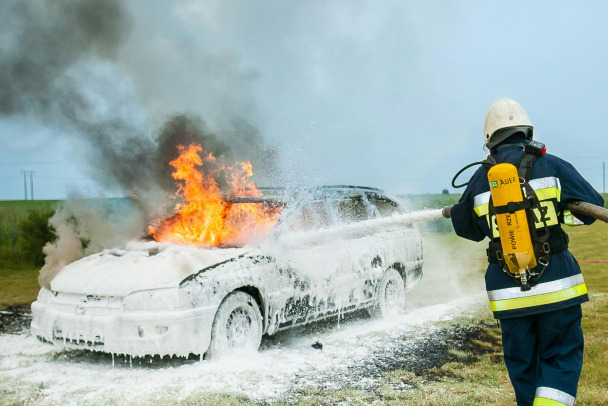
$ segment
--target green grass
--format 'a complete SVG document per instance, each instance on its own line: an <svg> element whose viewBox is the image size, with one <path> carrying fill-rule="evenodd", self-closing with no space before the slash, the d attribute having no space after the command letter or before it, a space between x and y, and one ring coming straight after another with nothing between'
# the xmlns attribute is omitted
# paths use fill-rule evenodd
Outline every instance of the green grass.
<svg viewBox="0 0 608 406"><path fill-rule="evenodd" d="M579 387L579 395L577 399L577 405L593 405L606 404L608 397L608 388L606 384L608 380L608 345L606 339L608 335L608 263L580 263L591 300L583 305L583 320L582 324L585 337L584 364ZM571 251L578 260L594 260L601 259L608 260L608 224L598 222L591 227L576 227L568 229L571 242Z"/></svg>
<svg viewBox="0 0 608 406"><path fill-rule="evenodd" d="M18 225L22 221L26 219L31 211L40 211L54 209L60 201L38 200L21 201L0 201L0 311L10 306L30 303L36 299L39 288L37 280L38 276L38 268L33 266L34 261L26 255L21 244Z"/></svg>
<svg viewBox="0 0 608 406"><path fill-rule="evenodd" d="M0 278L4 269L25 269L30 268L35 261L25 253L20 243L19 223L27 218L31 211L43 211L53 209L58 205L59 201L51 200L26 200L21 201L0 201Z"/></svg>
<svg viewBox="0 0 608 406"><path fill-rule="evenodd" d="M60 201L40 200L35 200L33 201L0 201L0 246L8 246L16 244L18 240L18 226L19 222L27 217L30 211L35 210L54 209Z"/></svg>
<svg viewBox="0 0 608 406"><path fill-rule="evenodd" d="M36 300L37 295L40 288L38 281L39 270L36 268L24 269L0 269L0 310L4 310L9 306L13 305L28 304Z"/></svg>

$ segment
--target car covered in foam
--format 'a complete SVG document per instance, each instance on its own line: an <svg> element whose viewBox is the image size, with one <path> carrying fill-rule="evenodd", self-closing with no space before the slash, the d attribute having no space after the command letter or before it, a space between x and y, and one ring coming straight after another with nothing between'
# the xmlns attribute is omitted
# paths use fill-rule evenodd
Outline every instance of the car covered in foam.
<svg viewBox="0 0 608 406"><path fill-rule="evenodd" d="M65 266L50 283L50 289L42 289L32 307L31 334L45 341L67 348L79 348L133 356L206 354L209 358L219 357L232 351L244 349L257 350L264 334L270 335L287 328L362 309L383 314L395 314L403 309L406 292L414 287L422 275L423 254L420 234L412 224L389 220L399 218L400 206L378 189L348 186L326 186L302 191L279 189L262 189L262 197L229 197L230 204L262 204L281 208L280 219L268 236L240 247L203 248L150 241L133 242L124 248L108 249Z"/></svg>

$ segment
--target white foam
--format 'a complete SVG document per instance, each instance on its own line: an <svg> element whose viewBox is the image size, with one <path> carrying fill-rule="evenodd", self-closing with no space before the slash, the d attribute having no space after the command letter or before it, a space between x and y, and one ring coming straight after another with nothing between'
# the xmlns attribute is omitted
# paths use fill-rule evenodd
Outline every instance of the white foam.
<svg viewBox="0 0 608 406"><path fill-rule="evenodd" d="M206 267L244 253L247 249L227 248L205 248L184 246L165 243L149 242L136 242L128 243L127 249L108 249L96 254L88 256L64 267L51 282L52 290L67 293L72 293L111 296L124 296L134 291L148 289L175 287L187 276Z"/></svg>
<svg viewBox="0 0 608 406"><path fill-rule="evenodd" d="M418 335L433 330L437 321L448 320L485 300L484 295L410 310L401 316L389 319L358 320L335 325L327 332L317 330L299 331L297 335L283 333L271 340L265 340L262 345L268 347L257 354L229 358L219 362L165 363L155 369L135 358L131 369L128 358L117 358L113 369L111 358L78 352L72 353L54 353L54 347L39 342L29 335L0 335L0 393L4 390L19 391L24 400L36 393L36 404L80 405L84 403L105 404L115 402L119 404L154 404L169 400L177 402L195 394L232 393L248 396L254 400L271 402L287 397L294 388L340 387L346 368L387 350L387 346L404 344L398 338L406 334ZM324 345L320 352L310 346L317 340Z"/></svg>

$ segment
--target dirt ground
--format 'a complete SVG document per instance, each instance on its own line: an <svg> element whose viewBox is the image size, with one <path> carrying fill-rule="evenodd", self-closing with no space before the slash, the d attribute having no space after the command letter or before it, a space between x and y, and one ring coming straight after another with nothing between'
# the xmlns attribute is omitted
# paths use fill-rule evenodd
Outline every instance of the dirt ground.
<svg viewBox="0 0 608 406"><path fill-rule="evenodd" d="M22 304L20 305L10 306L6 309L0 312L0 334L17 334L29 329L32 317L29 304Z"/></svg>

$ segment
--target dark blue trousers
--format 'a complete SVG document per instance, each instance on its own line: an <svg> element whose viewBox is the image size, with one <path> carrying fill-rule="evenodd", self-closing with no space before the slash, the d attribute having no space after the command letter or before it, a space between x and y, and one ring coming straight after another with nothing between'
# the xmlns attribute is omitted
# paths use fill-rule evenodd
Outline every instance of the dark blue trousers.
<svg viewBox="0 0 608 406"><path fill-rule="evenodd" d="M540 314L500 320L505 363L515 392L518 406L533 405L536 391L539 387L553 388L575 397L582 367L584 339L581 324L582 311L579 305L564 309Z"/></svg>

